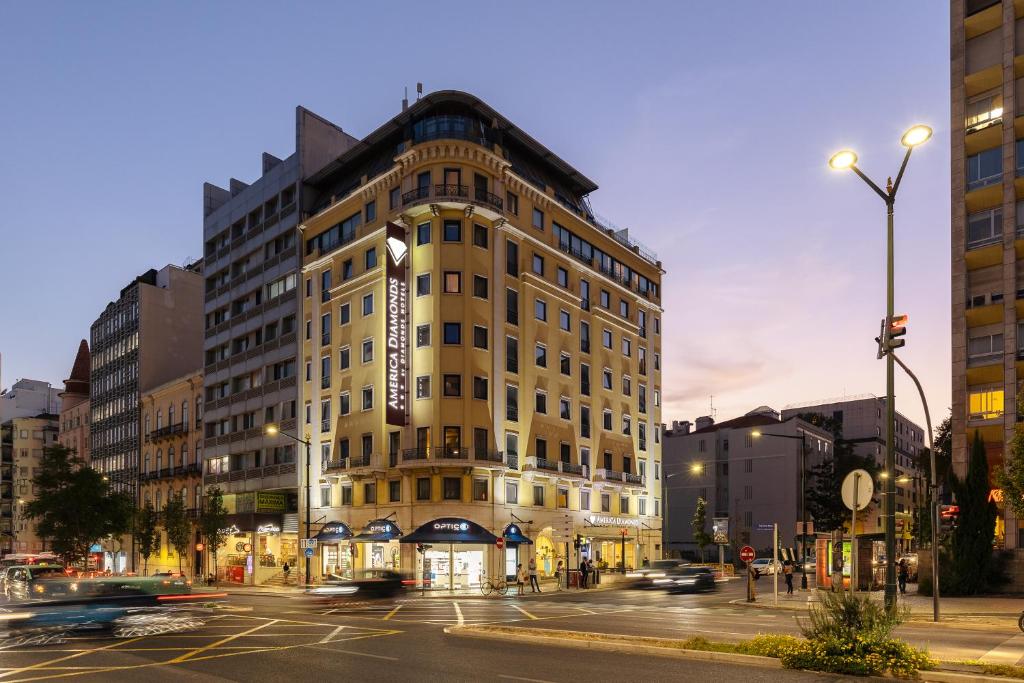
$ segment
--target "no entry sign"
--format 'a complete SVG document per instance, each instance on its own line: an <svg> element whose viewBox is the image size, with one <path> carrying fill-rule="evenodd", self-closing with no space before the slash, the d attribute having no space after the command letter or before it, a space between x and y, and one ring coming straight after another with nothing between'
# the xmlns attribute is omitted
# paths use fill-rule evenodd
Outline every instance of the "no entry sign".
<svg viewBox="0 0 1024 683"><path fill-rule="evenodd" d="M750 546L744 546L740 551L739 556L742 562L749 563L755 559L756 555L755 550Z"/></svg>

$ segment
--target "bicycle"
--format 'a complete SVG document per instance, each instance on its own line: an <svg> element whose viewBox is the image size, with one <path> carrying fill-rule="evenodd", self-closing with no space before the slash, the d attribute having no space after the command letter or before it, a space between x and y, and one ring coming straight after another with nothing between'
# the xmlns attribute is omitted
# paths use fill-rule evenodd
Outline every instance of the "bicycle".
<svg viewBox="0 0 1024 683"><path fill-rule="evenodd" d="M493 591L501 595L506 595L508 588L508 584L506 580L502 578L495 579L490 577L484 576L481 581L480 586L481 593L485 596L489 596Z"/></svg>

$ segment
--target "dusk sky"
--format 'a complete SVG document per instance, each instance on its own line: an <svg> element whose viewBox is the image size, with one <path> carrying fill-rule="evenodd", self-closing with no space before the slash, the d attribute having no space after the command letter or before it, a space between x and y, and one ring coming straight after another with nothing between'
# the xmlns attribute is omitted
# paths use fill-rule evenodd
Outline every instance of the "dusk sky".
<svg viewBox="0 0 1024 683"><path fill-rule="evenodd" d="M294 150L294 107L302 104L361 138L399 111L404 88L461 89L477 95L601 186L590 198L595 210L659 253L664 266L664 422L707 414L711 395L720 421L765 404L776 407L845 395L884 394L884 363L876 360L874 339L884 310L884 205L855 175L827 170L830 153L846 145L858 150L861 167L880 184L899 168L901 132L918 121L935 127L935 138L913 155L896 208L897 310L911 314L905 359L925 384L935 423L946 415L950 401L949 17L947 4L930 0L853 3L794 1L721 3L521 2L512 13L504 3L185 3L157 8L147 3L6 3L0 13L0 238L0 348L4 388L20 376L62 382L92 321L131 279L152 267L195 259L202 251L202 183L256 179L263 150L284 158ZM923 425L922 410L911 382L898 378L896 407Z"/></svg>

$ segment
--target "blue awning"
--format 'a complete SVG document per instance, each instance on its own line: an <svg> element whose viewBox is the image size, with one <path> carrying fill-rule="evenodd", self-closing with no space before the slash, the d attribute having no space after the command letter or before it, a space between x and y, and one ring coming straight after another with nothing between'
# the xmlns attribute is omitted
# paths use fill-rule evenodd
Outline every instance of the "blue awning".
<svg viewBox="0 0 1024 683"><path fill-rule="evenodd" d="M324 525L315 537L319 543L335 543L353 538L353 533L345 523L337 521L332 521Z"/></svg>
<svg viewBox="0 0 1024 683"><path fill-rule="evenodd" d="M402 536L402 532L394 522L386 519L377 519L369 522L358 535L354 536L351 540L358 542L385 542L398 539Z"/></svg>
<svg viewBox="0 0 1024 683"><path fill-rule="evenodd" d="M526 544L532 544L533 542L526 536L522 532L519 526L515 523L511 523L506 526L503 532L503 536L507 543Z"/></svg>
<svg viewBox="0 0 1024 683"><path fill-rule="evenodd" d="M425 524L401 539L401 543L456 543L493 544L498 538L493 534L474 522L460 518L439 518Z"/></svg>

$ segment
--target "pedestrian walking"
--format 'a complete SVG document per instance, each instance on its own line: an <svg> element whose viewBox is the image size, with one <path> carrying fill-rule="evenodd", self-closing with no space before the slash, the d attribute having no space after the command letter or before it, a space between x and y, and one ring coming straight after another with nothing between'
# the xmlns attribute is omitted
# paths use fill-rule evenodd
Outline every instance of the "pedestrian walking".
<svg viewBox="0 0 1024 683"><path fill-rule="evenodd" d="M909 566L905 558L899 561L898 568L898 586L901 594L906 594L906 587L909 576Z"/></svg>
<svg viewBox="0 0 1024 683"><path fill-rule="evenodd" d="M285 561L283 568L284 581L287 585L290 571L290 565Z"/></svg>
<svg viewBox="0 0 1024 683"><path fill-rule="evenodd" d="M523 569L523 565L521 563L517 565L516 575L517 595L521 596L525 594L526 571Z"/></svg>
<svg viewBox="0 0 1024 683"><path fill-rule="evenodd" d="M541 592L540 587L538 582L537 567L535 559L531 558L529 561L529 579L531 587L531 592Z"/></svg>
<svg viewBox="0 0 1024 683"><path fill-rule="evenodd" d="M586 558L583 558L580 563L579 572L580 570L581 583L581 587L585 589L588 587L588 579L590 570L587 562Z"/></svg>
<svg viewBox="0 0 1024 683"><path fill-rule="evenodd" d="M562 590L562 586L561 582L563 571L563 561L559 560L557 563L554 574L556 582L556 586L557 590Z"/></svg>
<svg viewBox="0 0 1024 683"><path fill-rule="evenodd" d="M786 593L791 596L794 592L793 583L793 576L794 570L793 563L788 560L784 562L783 571L787 589Z"/></svg>

